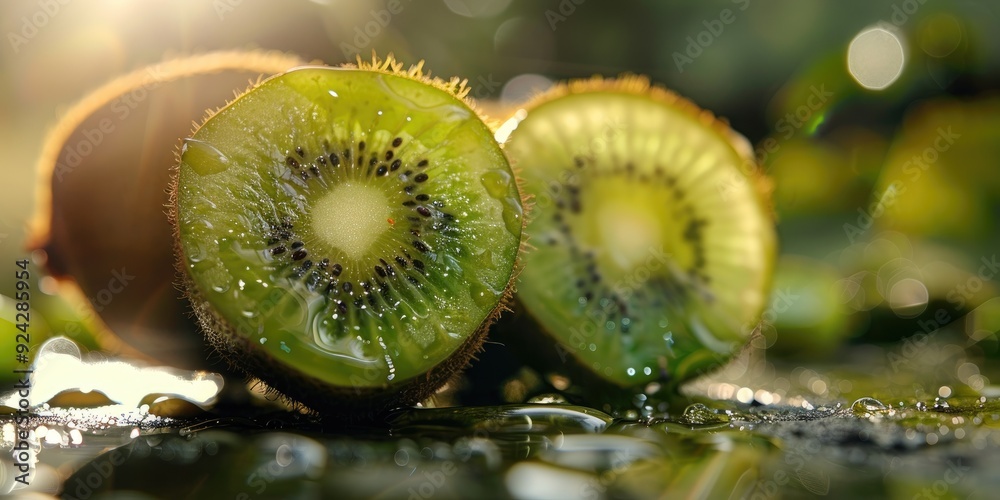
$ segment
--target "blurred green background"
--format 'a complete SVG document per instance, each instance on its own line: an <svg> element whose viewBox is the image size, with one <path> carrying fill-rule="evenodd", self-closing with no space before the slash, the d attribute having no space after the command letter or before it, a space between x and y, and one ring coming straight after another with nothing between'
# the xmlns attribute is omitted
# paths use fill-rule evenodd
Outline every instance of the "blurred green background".
<svg viewBox="0 0 1000 500"><path fill-rule="evenodd" d="M1000 3L993 0L773 1L421 0L206 1L28 0L0 3L0 150L8 155L0 170L0 381L11 375L16 260L23 258L28 221L35 209L35 167L46 133L69 106L113 77L171 57L224 49L253 48L286 51L331 65L391 52L406 63L423 59L434 75L468 78L472 95L500 120L531 94L565 78L642 73L729 121L752 144L772 184L781 251L771 300L756 349L694 389L695 405L669 408L673 419L650 426L625 421L597 441L555 425L565 449L547 449L534 440L551 429L524 427L519 408L500 420L492 407L405 413L391 435L414 440L413 449L452 438L441 422L466 430L497 422L483 466L465 464L444 494L500 494L504 486L524 499L539 495L534 485L547 484L555 497L574 476L553 474L598 461L592 483L624 499L674 491L729 494L760 465L756 494L794 477L792 495L817 494L805 472L822 472L835 495L913 497L946 479L953 455L983 468L972 486L945 488L946 497L974 491L986 498L997 491L988 463L996 463L1000 342L1000 230ZM278 438L247 421L248 429L151 440L163 456L151 465L140 452L105 486L185 493L194 482L173 481L174 474L205 474L204 492L250 491L255 472L275 461ZM330 459L324 476L314 471L275 482L267 494L277 497L325 477L327 491L375 494L392 487L401 495L424 478L399 457L411 444L343 441L291 446ZM440 402L489 405L570 399L592 389L529 371L503 342L501 326L457 390ZM32 344L54 334L68 335L89 350L108 345L92 338L97 318L74 298L64 296L32 269ZM223 450L213 461L207 451L197 467L176 460L184 446ZM768 428L767 412L772 403L784 405L788 422ZM614 456L634 452L638 466L617 468ZM796 411L845 418L796 422ZM105 465L81 469L76 481ZM640 393L633 406L654 404ZM729 420L756 423L730 429ZM138 438L131 446L140 451L148 442Z"/></svg>
<svg viewBox="0 0 1000 500"><path fill-rule="evenodd" d="M435 75L468 77L473 95L501 118L515 104L555 81L598 74L643 73L728 120L754 144L764 172L771 177L782 252L762 342L775 357L835 357L841 344L897 341L950 323L982 356L996 355L999 308L996 289L1000 176L996 164L1000 145L1000 34L997 2L920 0L828 2L734 0L705 2L645 1L618 3L576 0L443 0L262 2L245 0L127 2L120 0L81 2L38 0L0 5L0 28L7 39L0 62L0 147L6 154L0 203L0 265L24 257L25 223L34 209L34 169L46 131L69 105L110 78L172 56L235 48L277 49L333 65L389 51L408 63L422 59ZM38 333L62 333L85 310L43 294L36 299ZM848 54L853 37L879 25L884 43L859 54L860 77L892 80L881 90L865 89L849 71ZM13 272L1 272L0 295L14 294ZM902 61L898 79L879 75Z"/></svg>

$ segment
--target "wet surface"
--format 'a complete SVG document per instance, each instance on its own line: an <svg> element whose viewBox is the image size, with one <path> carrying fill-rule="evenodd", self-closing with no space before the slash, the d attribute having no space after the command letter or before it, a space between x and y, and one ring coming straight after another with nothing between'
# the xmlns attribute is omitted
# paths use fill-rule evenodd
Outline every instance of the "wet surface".
<svg viewBox="0 0 1000 500"><path fill-rule="evenodd" d="M184 394L148 399L139 407L82 400L83 392L68 390L53 400L1 418L4 453L1 488L18 493L31 491L68 498L88 498L134 492L157 498L312 498L316 497L437 498L644 498L678 495L742 498L798 497L819 495L867 497L989 497L998 482L988 469L1000 456L1000 399L993 385L975 391L953 379L963 361L934 354L949 351L946 345L929 344L913 360L915 369L895 374L899 384L883 384L869 396L852 397L857 391L879 386L879 369L837 380L830 374L857 371L871 360L858 354L842 365L786 369L750 355L685 389L685 396L635 395L631 405L602 410L566 402L573 391L524 393L524 402L489 406L454 406L400 409L385 417L347 422L255 405L239 408L195 404ZM427 406L447 403L447 394ZM919 396L892 397L905 391Z"/></svg>

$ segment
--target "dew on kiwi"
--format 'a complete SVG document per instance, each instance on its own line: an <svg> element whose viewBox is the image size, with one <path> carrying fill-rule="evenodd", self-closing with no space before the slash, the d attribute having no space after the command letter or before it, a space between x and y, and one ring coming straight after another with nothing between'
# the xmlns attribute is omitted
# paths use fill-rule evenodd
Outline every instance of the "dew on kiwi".
<svg viewBox="0 0 1000 500"><path fill-rule="evenodd" d="M608 297L600 305L609 318L606 325L612 330L626 334L630 331L631 320L626 322L616 321L620 318L625 320L630 313L627 301L602 280L593 250L581 253L567 217L578 217L581 209L580 202L581 190L592 183L599 183L606 175L632 175L635 171L634 165L628 164L622 169L618 169L610 173L591 171L586 183L582 184L579 176L575 176L560 190L554 190L557 210L553 212L552 218L563 235L563 243L569 246L570 253L575 255L574 262L583 262L582 271L583 278L577 281L578 288L585 289L592 287L602 296ZM684 239L692 245L695 257L691 267L686 271L691 278L707 283L708 276L700 271L705 266L702 231L707 221L696 218L689 205L686 205L689 219L682 234ZM673 280L668 276L653 275L643 282L643 287L653 290L669 298L665 303L683 301L692 287ZM629 290L629 295L640 297L658 296L656 293L649 294L641 287L635 290ZM589 303L594 294L592 290L581 296L581 304ZM578 157L574 163L581 169L588 164L583 159ZM655 182L651 177L635 178L642 184ZM672 188L676 181L671 177L667 177L664 183ZM682 192L677 198L683 198Z"/></svg>
<svg viewBox="0 0 1000 500"><path fill-rule="evenodd" d="M430 94L398 87L387 75L369 75L373 81L385 82L390 95L398 93L404 109L412 101L413 127L405 109L378 115L371 124L347 121L316 137L295 130L286 137L298 138L257 158L274 162L254 168L244 168L223 177L247 183L247 189L233 188L221 198L235 201L266 201L250 218L253 224L234 224L248 244L257 239L257 259L264 265L244 297L235 296L249 306L266 301L262 289L272 288L306 301L300 304L267 305L257 313L268 337L266 354L283 357L278 342L297 354L312 346L295 332L312 333L317 348L356 363L377 363L379 379L366 378L366 385L384 384L386 365L390 381L403 365L407 380L414 380L412 370L428 370L441 361L414 365L416 358L403 343L450 345L476 333L453 321L443 301L451 297L489 313L498 301L493 278L470 273L471 280L453 283L453 276L472 263L467 256L482 243L466 246L466 235L475 232L466 222L501 215L486 203L482 186L470 196L447 185L470 181L460 177L470 172L472 179L488 169L507 169L505 162L491 160L466 166L449 158L448 147L426 148L412 135L434 130L425 136L429 144L439 144L447 129L476 116L459 103L426 106L421 100ZM384 236L363 259L352 256L316 229L314 203L341 184L354 181L385 193L389 217L378 215L383 227L405 236L394 243ZM488 260L494 267L512 265L516 247L510 247L511 238L482 237L477 240L503 240L504 254ZM305 372L327 377L335 388L351 373L345 368L329 375L318 363ZM311 324L300 330L284 316L296 317L306 313ZM469 283L489 282L481 292L470 298ZM449 110L436 120L423 114L426 109ZM212 117L218 125L225 113L239 117L232 107ZM244 150L253 155L261 151L251 142ZM483 145L496 146L487 128L481 127L489 141ZM332 221L341 207L334 205L328 213ZM233 130L217 128L202 137ZM344 73L338 72L330 78L338 81ZM218 192L204 192L208 196L220 197Z"/></svg>
<svg viewBox="0 0 1000 500"><path fill-rule="evenodd" d="M344 266L338 262L332 262L330 258L324 256L318 272L309 273L312 263L307 267L294 268L289 276L295 280L306 279L305 285L308 290L327 296L343 293L353 295L357 292L354 282L336 279L344 272ZM271 245L270 254L272 258L280 258L290 252L290 257L293 262L305 259L309 254L307 245L301 240L294 240L294 226L286 219L280 224L274 224L267 241ZM390 288L385 282L379 281L378 294L382 296L384 304L377 301L369 283L362 280L360 284L364 290L364 295L368 297L367 304L360 300L329 302L327 308L334 309L343 314L350 304L362 309L372 309L380 312L383 307L394 307L390 297ZM324 153L311 163L304 164L290 154L285 157L285 162L290 168L313 171L315 177L322 181L326 172L335 172L340 164L339 157L334 152L328 156ZM402 255L390 256L397 263L401 272L411 269L421 275L426 273L423 261L413 259L405 250ZM446 217L451 220L455 219L448 213L433 211L411 199L403 201L403 206L413 208L416 213L425 218ZM374 276L385 279L397 278L396 270L384 259L379 259L382 265L373 266ZM420 231L426 227L418 217L409 217L412 227L411 232L419 238ZM422 253L431 253L430 247L420 239L415 239L411 246ZM296 145L293 154L303 159L308 155L307 149ZM412 276L406 275L406 282L416 287L422 286L421 281ZM418 186L410 184L403 187L406 194L412 196ZM376 171L377 176L386 176L389 167L383 164ZM369 149L366 141L360 141L357 146L359 153ZM400 147L404 141L400 136L392 140L393 147ZM416 180L422 183L430 178L426 173L419 173ZM422 201L431 201L431 197L425 193L415 195ZM392 168L400 168L403 164L401 158L395 158ZM390 150L383 154L387 160L397 156ZM351 157L351 148L345 148L343 155L346 159ZM426 167L430 161L423 159L416 163ZM444 226L434 223L430 228L441 230ZM444 202L436 199L436 207L444 207ZM401 178L414 174L412 170L407 170ZM325 171L319 167L327 165L326 158L331 158ZM328 149L329 140L324 140L324 149ZM302 176L303 180L310 181L309 176ZM377 158L377 153L373 153L372 159Z"/></svg>
<svg viewBox="0 0 1000 500"><path fill-rule="evenodd" d="M470 283L470 295L474 301L481 306L489 304L496 301L496 300L500 293L483 284L479 283Z"/></svg>
<svg viewBox="0 0 1000 500"><path fill-rule="evenodd" d="M229 168L230 162L228 158L216 147L203 141L187 138L183 142L181 153L188 155L192 160L193 170L197 173L204 176L220 173Z"/></svg>

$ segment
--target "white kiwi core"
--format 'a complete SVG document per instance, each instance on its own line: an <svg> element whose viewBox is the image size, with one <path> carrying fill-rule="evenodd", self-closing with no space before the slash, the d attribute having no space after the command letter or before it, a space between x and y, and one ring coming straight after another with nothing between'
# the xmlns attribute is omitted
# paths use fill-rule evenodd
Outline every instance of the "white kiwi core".
<svg viewBox="0 0 1000 500"><path fill-rule="evenodd" d="M349 258L357 260L363 257L374 242L387 230L391 227L391 210L387 199L382 190L377 187L347 182L336 186L314 204L311 209L313 232L325 243L344 252Z"/></svg>

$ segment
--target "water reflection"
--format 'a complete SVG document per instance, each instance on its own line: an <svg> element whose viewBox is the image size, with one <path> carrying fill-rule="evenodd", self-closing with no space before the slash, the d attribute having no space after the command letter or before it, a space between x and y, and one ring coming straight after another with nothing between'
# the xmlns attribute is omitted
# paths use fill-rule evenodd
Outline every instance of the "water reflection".
<svg viewBox="0 0 1000 500"><path fill-rule="evenodd" d="M72 340L64 337L55 337L48 340L39 347L30 374L30 389L21 391L15 389L0 400L0 405L12 408L36 408L60 394L75 391L84 394L99 392L119 406L109 411L130 411L136 409L146 397L156 394L183 399L199 406L206 407L213 403L223 386L223 377L217 373L193 372L163 367L144 367L133 361L109 360L84 360L79 348Z"/></svg>

